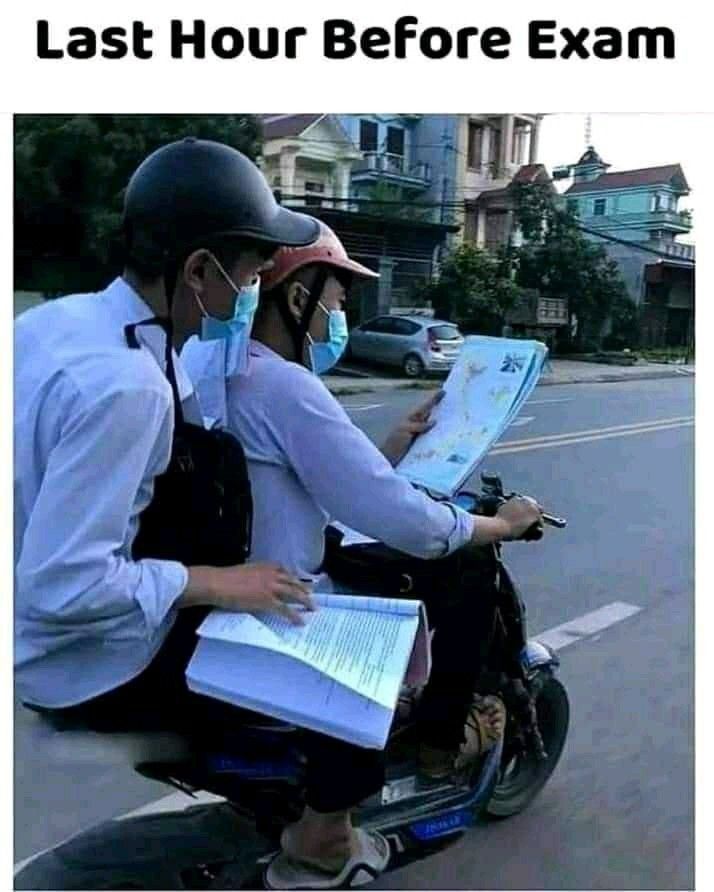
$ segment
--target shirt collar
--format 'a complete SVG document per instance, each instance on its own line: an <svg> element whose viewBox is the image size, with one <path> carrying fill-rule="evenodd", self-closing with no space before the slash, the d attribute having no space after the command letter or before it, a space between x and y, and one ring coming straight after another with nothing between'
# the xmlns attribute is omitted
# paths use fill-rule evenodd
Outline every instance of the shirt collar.
<svg viewBox="0 0 714 892"><path fill-rule="evenodd" d="M123 277L116 277L104 291L102 295L116 310L118 314L130 324L155 317L156 313L151 308L129 284Z"/></svg>
<svg viewBox="0 0 714 892"><path fill-rule="evenodd" d="M117 316L126 324L131 324L155 317L156 313L151 308L125 279L118 277L101 294L116 310ZM137 340L150 351L165 374L165 367L166 332L158 326L147 326L135 329ZM173 354L177 385L182 402L190 397L195 390L174 349Z"/></svg>

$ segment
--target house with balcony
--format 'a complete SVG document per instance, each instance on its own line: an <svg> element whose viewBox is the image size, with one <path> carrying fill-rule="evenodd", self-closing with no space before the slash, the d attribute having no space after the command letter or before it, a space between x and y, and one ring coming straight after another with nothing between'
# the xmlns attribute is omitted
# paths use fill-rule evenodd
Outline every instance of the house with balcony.
<svg viewBox="0 0 714 892"><path fill-rule="evenodd" d="M675 164L613 172L591 145L576 164L557 168L553 172L554 179L572 178L573 182L563 194L567 206L577 217L584 233L604 247L610 257L617 263L631 299L640 307L643 343L647 346L681 346L692 343L694 328L694 297L695 245L677 240L692 230L691 213L679 207L680 200L691 192L681 165Z"/></svg>
<svg viewBox="0 0 714 892"><path fill-rule="evenodd" d="M512 191L513 182L551 181L546 171L537 161L541 114L384 115L345 115L339 119L363 155L363 160L352 168L351 195L363 211L371 200L374 213L382 206L386 215L396 216L395 210L412 225L404 228L403 246L413 238L417 224L430 223L441 228L442 237L433 241L433 257L402 257L394 265L395 299L391 305L412 304L422 270L436 270L446 251L464 239L494 250L512 237L514 229ZM543 309L530 306L533 325L543 325ZM544 324L561 324L555 313Z"/></svg>
<svg viewBox="0 0 714 892"><path fill-rule="evenodd" d="M345 207L350 196L350 177L353 164L361 160L361 155L342 126L338 116L325 114L276 114L259 116L262 125L264 141L260 165L270 184L286 205L309 207Z"/></svg>
<svg viewBox="0 0 714 892"><path fill-rule="evenodd" d="M394 201L415 202L428 189L432 181L432 172L430 163L421 157L419 126L423 115L364 114L340 116L340 121L361 154L361 160L353 165L351 177L351 194L356 199L389 200L390 195Z"/></svg>
<svg viewBox="0 0 714 892"><path fill-rule="evenodd" d="M430 182L429 165L421 162L416 154L415 128L421 115L261 115L264 140L261 167L281 202L315 215L334 229L352 256L381 275L378 280L356 281L348 308L351 323L359 322L370 316L413 304L413 295L432 279L444 240L454 228L434 221L419 208L413 215L402 211Z"/></svg>
<svg viewBox="0 0 714 892"><path fill-rule="evenodd" d="M680 199L689 194L690 190L681 166L677 164L616 172L608 172L610 165L605 163L590 146L572 170L573 183L565 193L568 208L576 213L583 226L627 240L660 243L665 251L679 236L688 234L692 227L691 213L679 208ZM688 252L682 247L672 249L683 256Z"/></svg>
<svg viewBox="0 0 714 892"><path fill-rule="evenodd" d="M495 115L473 114L459 116L455 156L457 160L454 189L457 211L457 222L461 224L463 240L491 250L506 244L511 236L513 227L513 214L508 202L504 203L508 188L516 176L542 176L537 162L542 114L530 113L526 114L499 114Z"/></svg>

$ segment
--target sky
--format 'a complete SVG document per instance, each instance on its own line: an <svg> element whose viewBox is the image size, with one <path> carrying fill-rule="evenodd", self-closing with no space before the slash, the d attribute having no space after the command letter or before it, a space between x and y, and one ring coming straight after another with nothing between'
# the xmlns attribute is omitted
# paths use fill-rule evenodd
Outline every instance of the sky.
<svg viewBox="0 0 714 892"><path fill-rule="evenodd" d="M592 114L592 144L605 162L611 163L611 172L676 163L681 163L692 193L680 199L679 209L693 209L695 226L689 235L679 237L681 241L694 241L696 228L697 185L706 175L706 151L710 145L714 119L709 114L613 114ZM538 160L551 171L553 167L576 162L585 149L586 114L565 113L548 115L543 119Z"/></svg>

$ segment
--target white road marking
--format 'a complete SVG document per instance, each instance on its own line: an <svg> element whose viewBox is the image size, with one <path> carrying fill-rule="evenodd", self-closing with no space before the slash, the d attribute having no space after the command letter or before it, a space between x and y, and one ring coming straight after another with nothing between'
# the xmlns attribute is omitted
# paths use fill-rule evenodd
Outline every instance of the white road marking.
<svg viewBox="0 0 714 892"><path fill-rule="evenodd" d="M623 437L694 426L694 420L689 421L652 425L645 427L615 431L587 436L573 436L550 440L545 439L523 445L515 445L520 441L511 441L512 446L506 444L502 447L495 448L490 454L497 455L522 452L547 448L551 448L619 437Z"/></svg>
<svg viewBox="0 0 714 892"><path fill-rule="evenodd" d="M223 797L219 797L204 791L199 791L193 796L178 791L163 797L152 801L133 811L118 816L113 820L120 821L155 814L183 811L194 806L221 802L225 801ZM59 847L64 845L90 828L85 828L63 840L16 863L13 867L13 875L15 876L29 864L46 854Z"/></svg>
<svg viewBox="0 0 714 892"><path fill-rule="evenodd" d="M50 852L59 846L68 842L78 834L74 834L61 842L37 852L23 860L13 865L13 875L15 876L29 864L35 860Z"/></svg>
<svg viewBox="0 0 714 892"><path fill-rule="evenodd" d="M589 435L593 435L618 431L646 428L656 425L695 420L693 415L646 421L593 429L565 432L549 435L540 435L536 437L503 442L501 445L505 447L526 445L527 444L544 442Z"/></svg>
<svg viewBox="0 0 714 892"><path fill-rule="evenodd" d="M224 798L204 791L197 791L194 797L179 791L149 803L135 810L119 816L116 820L124 820L157 813L167 813L184 810L197 805L206 805L224 801Z"/></svg>
<svg viewBox="0 0 714 892"><path fill-rule="evenodd" d="M511 423L510 427L518 427L523 426L530 423L535 420L535 416L526 416L518 418Z"/></svg>
<svg viewBox="0 0 714 892"><path fill-rule="evenodd" d="M617 623L634 615L643 609L638 606L622 602L614 602L531 637L557 650L561 650L585 638L592 636ZM154 814L182 811L196 805L225 801L221 798L206 792L199 792L193 797L178 791L119 816L114 820L122 820ZM36 853L14 865L14 876L31 862L77 836L83 831L79 831L63 841Z"/></svg>
<svg viewBox="0 0 714 892"><path fill-rule="evenodd" d="M573 401L573 398L560 398L558 399L530 400L527 401L525 405L529 406L534 405L538 405L553 404L569 402Z"/></svg>
<svg viewBox="0 0 714 892"><path fill-rule="evenodd" d="M592 636L617 623L632 616L641 611L641 607L623 602L614 602L596 610L588 613L534 636L539 641L557 650L562 649L584 638Z"/></svg>
<svg viewBox="0 0 714 892"><path fill-rule="evenodd" d="M371 405L357 406L344 406L345 410L349 412L364 411L380 408L385 404L369 404Z"/></svg>

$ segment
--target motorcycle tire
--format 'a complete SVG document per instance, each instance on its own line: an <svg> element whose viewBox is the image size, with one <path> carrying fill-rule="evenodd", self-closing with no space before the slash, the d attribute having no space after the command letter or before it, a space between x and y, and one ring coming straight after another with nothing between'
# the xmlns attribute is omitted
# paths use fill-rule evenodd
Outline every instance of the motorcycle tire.
<svg viewBox="0 0 714 892"><path fill-rule="evenodd" d="M515 755L509 759L505 756L501 766L501 773L495 785L493 793L485 809L485 816L494 819L503 819L520 813L529 805L546 783L555 769L563 749L569 726L569 703L566 690L558 679L550 677L542 687L536 699L535 705L539 728L547 755L546 760L540 760L534 752Z"/></svg>

